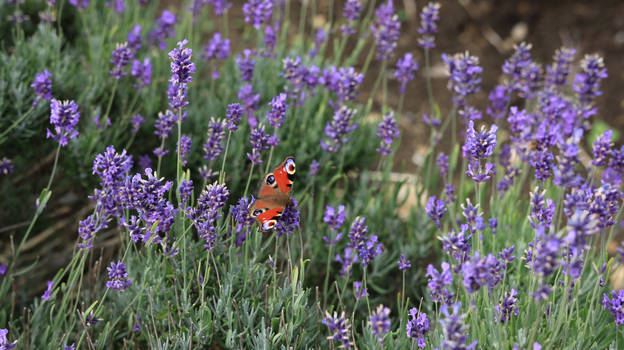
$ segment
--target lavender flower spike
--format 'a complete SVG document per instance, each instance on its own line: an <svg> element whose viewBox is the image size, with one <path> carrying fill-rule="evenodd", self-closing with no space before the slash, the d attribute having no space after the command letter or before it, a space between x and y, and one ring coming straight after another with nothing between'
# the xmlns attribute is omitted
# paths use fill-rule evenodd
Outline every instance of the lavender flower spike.
<svg viewBox="0 0 624 350"><path fill-rule="evenodd" d="M335 311L333 316L327 312L325 318L323 318L322 323L326 325L329 329L330 335L326 338L332 341L338 341L342 343L341 347L349 348L351 345L349 337L350 331L349 318L345 316L343 311L339 317Z"/></svg>
<svg viewBox="0 0 624 350"><path fill-rule="evenodd" d="M451 310L449 310L449 305L443 304L440 310L444 318L439 321L442 326L445 337L441 348L448 349L460 349L464 350L475 349L477 341L474 342L469 345L466 345L468 329L464 322L466 315L460 313L461 303L454 303Z"/></svg>
<svg viewBox="0 0 624 350"><path fill-rule="evenodd" d="M422 10L420 16L421 22L418 31L422 36L422 37L418 39L418 45L426 49L431 49L435 47L435 35L438 31L437 27L437 23L440 19L439 12L440 8L440 4L436 2L429 2Z"/></svg>
<svg viewBox="0 0 624 350"><path fill-rule="evenodd" d="M429 321L427 314L423 312L419 312L417 308L411 308L409 312L411 319L407 322L406 329L407 336L411 338L415 338L417 340L417 344L420 349L424 349L426 347L425 336L427 332L431 329Z"/></svg>
<svg viewBox="0 0 624 350"><path fill-rule="evenodd" d="M479 65L479 60L477 56L472 56L467 52L463 53L460 53L450 56L443 54L442 58L448 69L450 77L447 87L453 94L453 100L458 106L463 107L466 103L467 97L481 90L480 86L482 69Z"/></svg>
<svg viewBox="0 0 624 350"><path fill-rule="evenodd" d="M418 69L418 62L413 59L413 55L410 53L406 53L403 58L400 58L397 62L395 74L395 78L399 81L400 85L399 91L401 95L405 94L406 87L409 82L415 78L414 74Z"/></svg>
<svg viewBox="0 0 624 350"><path fill-rule="evenodd" d="M352 123L356 110L347 108L346 106L342 106L340 109L336 111L331 122L327 123L324 130L324 134L328 138L321 141L321 148L330 153L334 153L338 151L344 143L348 142L349 138L345 136L357 128L357 123Z"/></svg>
<svg viewBox="0 0 624 350"><path fill-rule="evenodd" d="M134 56L134 51L128 46L127 42L116 45L116 49L112 53L112 58L109 62L113 64L113 69L109 72L117 81L128 73L123 71L123 68L128 65L130 61Z"/></svg>
<svg viewBox="0 0 624 350"><path fill-rule="evenodd" d="M55 99L52 99L50 105L51 110L50 121L51 125L53 126L54 132L47 128L47 133L46 138L51 138L59 142L62 147L66 146L70 140L76 138L79 133L75 128L77 125L81 114L78 111L78 105L73 101L59 101Z"/></svg>
<svg viewBox="0 0 624 350"><path fill-rule="evenodd" d="M383 121L379 123L378 128L376 135L381 138L381 145L376 151L382 155L386 156L392 152L392 148L393 140L398 137L400 133L399 128L396 121L393 117L393 112L389 111L388 113L384 115Z"/></svg>
<svg viewBox="0 0 624 350"><path fill-rule="evenodd" d="M400 33L400 23L396 14L395 15L392 0L388 0L387 4L381 4L375 12L376 17L376 21L371 27L371 31L375 40L378 60L385 60L391 57L397 45L397 43Z"/></svg>
<svg viewBox="0 0 624 350"><path fill-rule="evenodd" d="M126 265L120 261L116 263L112 261L110 267L107 267L108 275L110 280L106 284L107 288L118 290L124 290L128 288L131 284L131 282L128 278L128 274L126 271Z"/></svg>
<svg viewBox="0 0 624 350"><path fill-rule="evenodd" d="M273 2L270 0L248 0L243 6L243 11L245 18L244 17L245 22L251 23L257 31L259 30L263 24L269 22L272 12Z"/></svg>
<svg viewBox="0 0 624 350"><path fill-rule="evenodd" d="M33 88L36 96L34 101L32 105L36 106L40 100L45 100L50 101L52 98L52 83L51 79L52 75L46 68L42 73L37 73L33 82L29 87Z"/></svg>
<svg viewBox="0 0 624 350"><path fill-rule="evenodd" d="M601 81L607 77L607 70L604 66L603 58L596 54L591 55L586 55L581 62L582 72L576 75L573 85L573 89L578 95L579 101L583 104L589 104L593 101L594 97L600 96L602 92L600 88Z"/></svg>
<svg viewBox="0 0 624 350"><path fill-rule="evenodd" d="M384 344L383 336L390 331L391 322L389 317L390 313L390 309L383 305L379 305L375 311L370 315L369 319L372 330L372 332L377 338L380 344Z"/></svg>
<svg viewBox="0 0 624 350"><path fill-rule="evenodd" d="M7 175L13 172L14 166L12 165L12 161L6 157L4 157L0 159L0 175Z"/></svg>
<svg viewBox="0 0 624 350"><path fill-rule="evenodd" d="M435 222L437 227L441 229L441 219L447 211L445 202L436 198L436 196L431 196L426 205L426 212L429 217Z"/></svg>

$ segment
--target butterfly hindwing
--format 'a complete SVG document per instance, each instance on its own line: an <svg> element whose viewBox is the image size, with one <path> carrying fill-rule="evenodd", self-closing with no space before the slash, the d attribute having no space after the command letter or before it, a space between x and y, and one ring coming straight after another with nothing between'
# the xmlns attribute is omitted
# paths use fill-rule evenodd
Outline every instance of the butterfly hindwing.
<svg viewBox="0 0 624 350"><path fill-rule="evenodd" d="M249 207L249 212L251 217L256 219L260 226L262 231L267 231L273 229L284 210L285 206L291 203L289 195L293 183L295 171L295 164L294 157L289 156L272 172L264 176L257 198Z"/></svg>

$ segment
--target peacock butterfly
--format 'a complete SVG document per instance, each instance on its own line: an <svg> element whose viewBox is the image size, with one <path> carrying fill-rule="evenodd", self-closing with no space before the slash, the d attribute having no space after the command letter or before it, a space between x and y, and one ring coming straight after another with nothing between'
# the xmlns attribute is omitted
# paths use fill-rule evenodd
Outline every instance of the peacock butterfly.
<svg viewBox="0 0 624 350"><path fill-rule="evenodd" d="M265 175L262 182L256 198L249 206L248 211L251 217L256 219L262 231L268 231L274 228L279 218L287 205L292 205L292 201L289 195L292 188L296 168L294 157L288 156L281 164L270 173Z"/></svg>

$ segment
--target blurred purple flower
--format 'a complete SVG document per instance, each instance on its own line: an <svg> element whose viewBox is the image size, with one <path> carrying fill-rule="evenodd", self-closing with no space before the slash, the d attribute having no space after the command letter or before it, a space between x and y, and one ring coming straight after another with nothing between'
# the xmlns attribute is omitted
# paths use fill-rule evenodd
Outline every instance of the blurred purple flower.
<svg viewBox="0 0 624 350"><path fill-rule="evenodd" d="M54 286L54 282L52 281L47 281L46 284L47 284L47 288L41 298L43 300L48 300L51 296L52 291Z"/></svg>
<svg viewBox="0 0 624 350"><path fill-rule="evenodd" d="M414 60L411 53L406 53L403 58L401 58L398 60L395 72L395 78L399 81L400 85L399 91L402 96L405 93L406 87L409 82L415 78L414 74L418 69L418 62Z"/></svg>
<svg viewBox="0 0 624 350"><path fill-rule="evenodd" d="M337 208L328 205L325 209L323 220L329 227L335 231L338 231L341 227L345 220L346 215L345 210L345 205L338 205Z"/></svg>
<svg viewBox="0 0 624 350"><path fill-rule="evenodd" d="M382 4L375 10L375 23L371 25L371 31L375 40L378 60L385 60L391 57L397 45L400 33L400 23L397 15L394 14L394 9L392 0L388 0L386 4Z"/></svg>
<svg viewBox="0 0 624 350"><path fill-rule="evenodd" d="M209 3L213 6L215 15L219 16L220 17L231 8L232 4L232 3L226 0L204 0Z"/></svg>
<svg viewBox="0 0 624 350"><path fill-rule="evenodd" d="M192 140L189 136L185 135L182 135L178 146L180 155L181 162L183 166L186 166L187 162L186 158L190 153L192 145Z"/></svg>
<svg viewBox="0 0 624 350"><path fill-rule="evenodd" d="M112 53L112 58L109 62L113 65L113 69L109 72L114 78L118 80L124 76L128 73L123 71L123 68L130 63L130 61L134 56L134 51L130 48L126 42L120 44L118 43Z"/></svg>
<svg viewBox="0 0 624 350"><path fill-rule="evenodd" d="M36 74L33 82L29 87L33 88L36 96L34 101L32 105L36 106L40 100L45 100L50 101L52 98L52 79L51 81L52 74L46 69L41 73Z"/></svg>
<svg viewBox="0 0 624 350"><path fill-rule="evenodd" d="M132 49L135 53L142 47L142 38L141 33L142 29L141 25L134 25L127 35L127 43L128 47Z"/></svg>
<svg viewBox="0 0 624 350"><path fill-rule="evenodd" d="M350 139L345 136L353 131L357 128L357 123L353 122L356 111L345 106L341 106L340 109L335 111L332 121L327 123L324 130L325 139L321 140L321 148L327 152L331 153L335 153L341 148L342 144L347 143Z"/></svg>
<svg viewBox="0 0 624 350"><path fill-rule="evenodd" d="M394 113L390 111L385 114L382 121L378 125L376 136L381 138L381 143L380 147L375 150L383 156L389 155L392 151L393 140L399 137L400 131L396 121L393 117Z"/></svg>
<svg viewBox="0 0 624 350"><path fill-rule="evenodd" d="M496 313L495 318L495 322L505 323L511 319L512 315L517 316L519 312L519 309L517 305L518 300L516 298L518 294L516 290L512 288L509 293L506 292L500 305L495 306Z"/></svg>
<svg viewBox="0 0 624 350"><path fill-rule="evenodd" d="M14 169L14 166L12 165L12 161L6 157L3 157L0 161L0 174L5 176L11 173L13 173Z"/></svg>
<svg viewBox="0 0 624 350"><path fill-rule="evenodd" d="M442 59L446 65L450 75L450 78L447 87L453 94L453 101L459 106L465 106L467 97L481 90L480 86L482 69L479 65L479 60L477 56L472 56L467 52L464 53L460 53L450 56L442 53Z"/></svg>
<svg viewBox="0 0 624 350"><path fill-rule="evenodd" d="M447 211L446 206L444 201L436 198L436 196L431 196L428 201L426 205L426 212L428 217L435 222L437 227L441 229L441 219Z"/></svg>
<svg viewBox="0 0 624 350"><path fill-rule="evenodd" d="M209 60L216 60L218 59L223 60L229 58L230 52L230 39L222 39L221 33L216 32L213 36L208 43L204 48L205 53L204 57Z"/></svg>
<svg viewBox="0 0 624 350"><path fill-rule="evenodd" d="M420 26L418 30L422 37L418 39L418 45L426 49L431 49L435 47L435 35L438 31L437 27L437 23L440 19L439 12L440 8L440 4L436 2L429 2L422 10L420 16Z"/></svg>
<svg viewBox="0 0 624 350"><path fill-rule="evenodd" d="M402 254L401 253L398 263L398 269L402 271L411 268L411 262L405 258L406 257Z"/></svg>
<svg viewBox="0 0 624 350"><path fill-rule="evenodd" d="M468 345L465 344L468 339L467 332L468 334L468 328L464 322L466 315L460 313L461 303L458 302L450 306L453 308L449 311L449 305L445 304L441 307L440 311L443 317L439 321L443 328L444 339L441 345L443 349L470 350L474 350L477 344L477 340Z"/></svg>
<svg viewBox="0 0 624 350"><path fill-rule="evenodd" d="M567 84L568 77L571 71L571 64L576 53L576 49L562 47L556 51L553 57L553 63L546 68L546 87L552 87L563 86Z"/></svg>
<svg viewBox="0 0 624 350"><path fill-rule="evenodd" d="M257 31L259 30L263 24L269 22L272 12L273 2L270 0L248 0L243 6L243 11L245 18L244 17L245 22L251 23Z"/></svg>
<svg viewBox="0 0 624 350"><path fill-rule="evenodd" d="M131 132L132 134L136 134L140 128L140 126L144 123L145 119L139 114L135 114L132 118L130 122L132 126Z"/></svg>
<svg viewBox="0 0 624 350"><path fill-rule="evenodd" d="M137 79L137 82L132 86L136 89L141 89L145 87L151 83L152 67L151 62L149 58L144 58L142 62L136 59L132 61L131 75Z"/></svg>
<svg viewBox="0 0 624 350"><path fill-rule="evenodd" d="M380 304L374 312L369 316L370 325L372 330L373 335L375 335L380 344L384 344L383 336L390 331L391 322L389 317L390 313L390 309Z"/></svg>
<svg viewBox="0 0 624 350"><path fill-rule="evenodd" d="M602 301L604 310L608 309L612 314L614 316L616 325L620 325L624 324L624 290L620 290L618 291L612 290L611 294L611 298L605 293L603 293L603 299Z"/></svg>
<svg viewBox="0 0 624 350"><path fill-rule="evenodd" d="M338 341L341 343L341 347L347 348L351 347L350 339L350 329L349 320L343 311L339 317L335 311L333 316L327 311L325 316L321 322L329 328L330 334L327 338L331 341Z"/></svg>
<svg viewBox="0 0 624 350"><path fill-rule="evenodd" d="M604 65L603 58L596 54L586 55L581 62L581 66L582 72L578 73L575 77L573 85L573 90L577 93L579 101L582 105L587 105L591 104L595 97L602 95L600 88L601 81L607 77L607 70Z"/></svg>
<svg viewBox="0 0 624 350"><path fill-rule="evenodd" d="M260 157L261 152L269 149L269 136L266 134L264 125L260 124L259 126L251 130L250 135L250 142L252 146L252 153L247 153L247 157L254 163L257 164L261 164L262 160Z"/></svg>
<svg viewBox="0 0 624 350"><path fill-rule="evenodd" d="M238 94L238 99L242 101L243 109L247 115L247 118L250 128L256 128L258 124L257 120L254 115L254 113L257 108L259 101L261 95L253 93L253 88L251 84L247 84L240 87Z"/></svg>
<svg viewBox="0 0 624 350"><path fill-rule="evenodd" d="M256 61L253 57L254 53L253 51L248 49L243 49L243 56L240 55L235 59L241 73L242 79L243 81L251 83L253 79L254 72L254 68Z"/></svg>
<svg viewBox="0 0 624 350"><path fill-rule="evenodd" d="M157 43L160 50L166 50L166 39L174 36L175 32L173 28L177 20L176 15L167 10L164 10L161 15L156 22L156 28L150 32L150 37L153 43Z"/></svg>

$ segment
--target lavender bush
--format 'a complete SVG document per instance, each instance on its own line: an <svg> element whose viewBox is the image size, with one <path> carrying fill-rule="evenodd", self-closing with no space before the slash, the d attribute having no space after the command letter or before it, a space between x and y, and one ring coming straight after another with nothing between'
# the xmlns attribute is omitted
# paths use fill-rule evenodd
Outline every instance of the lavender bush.
<svg viewBox="0 0 624 350"><path fill-rule="evenodd" d="M190 1L175 9L153 1L57 1L7 1L0 9L0 28L12 28L0 42L0 186L3 202L0 206L0 349L216 348L559 349L617 348L623 341L624 295L609 284L611 274L624 263L621 257L609 257L607 250L621 222L624 148L617 148L619 131L596 128L601 84L610 72L602 56L564 47L554 53L553 62L540 62L531 56L532 45L520 42L502 66L499 86L483 86L481 76L486 68L471 52L441 52L436 48L437 24L444 19L444 9L434 2L422 7L414 51L401 57L395 52L402 25L397 3L348 0L339 14L331 17L304 1L295 17L292 1L251 0L241 4L224 0ZM428 154L412 181L395 182L391 173L402 134L403 101L418 83L427 87ZM290 200L272 231L261 232L249 212L258 183L287 155L295 156L297 169ZM56 227L71 227L73 245L61 269L35 274L51 251L32 252L32 246L56 234ZM430 72L434 63L447 68L449 95L433 97ZM55 214L70 201L80 217L66 226ZM372 66L379 73L365 99L360 93ZM396 106L389 102L388 78L397 80L399 98ZM417 198L401 217L405 191ZM245 29L233 36L232 11ZM308 19L325 15L330 22L317 27ZM452 139L450 152L437 143L443 138Z"/></svg>

